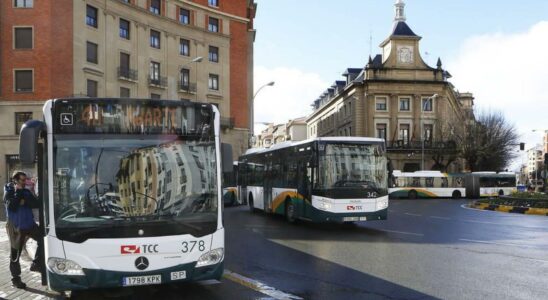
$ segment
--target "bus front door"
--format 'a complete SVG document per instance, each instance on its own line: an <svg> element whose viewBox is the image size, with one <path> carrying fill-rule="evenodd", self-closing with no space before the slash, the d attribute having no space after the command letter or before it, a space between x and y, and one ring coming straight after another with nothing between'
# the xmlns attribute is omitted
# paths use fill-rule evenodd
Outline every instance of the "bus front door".
<svg viewBox="0 0 548 300"><path fill-rule="evenodd" d="M264 207L264 211L270 213L272 212L272 192L273 178L273 174L272 163L268 163L265 167L264 186L263 184L264 189L263 193Z"/></svg>

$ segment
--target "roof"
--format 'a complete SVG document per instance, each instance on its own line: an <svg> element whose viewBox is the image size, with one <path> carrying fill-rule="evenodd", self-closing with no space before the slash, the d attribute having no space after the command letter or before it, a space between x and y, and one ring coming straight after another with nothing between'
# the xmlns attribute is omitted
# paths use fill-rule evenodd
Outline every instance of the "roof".
<svg viewBox="0 0 548 300"><path fill-rule="evenodd" d="M395 23L392 34L394 36L407 36L418 37L404 21L400 21L396 23Z"/></svg>
<svg viewBox="0 0 548 300"><path fill-rule="evenodd" d="M325 142L350 142L381 143L385 143L384 139L363 137L322 137L318 138L314 138L302 141L297 141L293 142L291 141L287 141L282 143L276 144L269 148L252 148L247 150L244 155L254 154L261 153L265 153L276 150L290 147L308 143L316 141Z"/></svg>
<svg viewBox="0 0 548 300"><path fill-rule="evenodd" d="M346 76L350 74L359 74L362 70L362 68L350 68L346 69L344 73L341 75Z"/></svg>

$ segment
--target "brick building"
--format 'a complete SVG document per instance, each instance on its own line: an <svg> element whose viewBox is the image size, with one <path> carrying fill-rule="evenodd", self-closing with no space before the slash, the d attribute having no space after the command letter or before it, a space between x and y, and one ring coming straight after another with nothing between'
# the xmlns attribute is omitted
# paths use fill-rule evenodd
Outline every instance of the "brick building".
<svg viewBox="0 0 548 300"><path fill-rule="evenodd" d="M5 0L0 2L0 111L0 182L6 182L9 171L20 167L17 162L18 144L18 130L27 119L40 119L43 102L48 99L75 96L183 99L213 103L219 107L222 116L223 140L232 144L236 156L247 150L251 118L250 103L253 90L253 45L256 32L252 26L257 4L247 0Z"/></svg>
<svg viewBox="0 0 548 300"><path fill-rule="evenodd" d="M388 155L396 169L407 171L438 169L455 172L463 169L464 165L456 156L456 147L452 135L456 124L473 120L474 96L469 93L461 93L449 82L450 74L444 69L440 58L435 68L427 65L421 57L419 47L421 37L415 34L406 22L405 11L405 3L401 0L397 0L395 6L396 15L393 28L388 38L381 43L382 54L371 57L364 68L348 68L343 74L345 80L337 81L322 94L313 104L314 111L307 119L308 137L329 136L362 136L383 138L387 141Z"/></svg>

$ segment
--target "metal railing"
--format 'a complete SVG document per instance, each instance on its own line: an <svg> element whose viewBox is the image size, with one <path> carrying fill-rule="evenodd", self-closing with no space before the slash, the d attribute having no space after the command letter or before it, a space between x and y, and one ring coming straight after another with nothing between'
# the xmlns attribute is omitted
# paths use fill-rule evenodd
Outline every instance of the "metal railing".
<svg viewBox="0 0 548 300"><path fill-rule="evenodd" d="M179 82L178 85L179 91L181 91L189 93L196 93L197 89L197 84L195 83L187 83Z"/></svg>
<svg viewBox="0 0 548 300"><path fill-rule="evenodd" d="M167 77L161 76L156 77L150 76L149 75L148 80L149 85L157 87L163 87L161 88L167 87Z"/></svg>
<svg viewBox="0 0 548 300"><path fill-rule="evenodd" d="M118 67L118 77L122 79L133 80L138 80L138 71L133 69L122 67Z"/></svg>
<svg viewBox="0 0 548 300"><path fill-rule="evenodd" d="M408 150L412 149L415 150L422 149L422 140L416 140L406 141L401 139L399 140L387 141L387 149L392 150ZM429 140L425 140L424 143L424 148L429 150L436 149L445 149L449 150L456 149L456 143L453 141L438 142Z"/></svg>

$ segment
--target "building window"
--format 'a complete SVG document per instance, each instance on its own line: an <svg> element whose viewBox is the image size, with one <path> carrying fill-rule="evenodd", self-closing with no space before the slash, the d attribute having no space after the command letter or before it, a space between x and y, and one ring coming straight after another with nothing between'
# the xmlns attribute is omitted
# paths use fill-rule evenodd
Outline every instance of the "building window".
<svg viewBox="0 0 548 300"><path fill-rule="evenodd" d="M86 24L89 26L96 28L98 27L97 17L98 15L98 9L92 6L88 5L86 7Z"/></svg>
<svg viewBox="0 0 548 300"><path fill-rule="evenodd" d="M423 111L428 112L434 111L433 110L433 99L431 98L423 98L422 101L422 107Z"/></svg>
<svg viewBox="0 0 548 300"><path fill-rule="evenodd" d="M376 99L376 110L379 111L387 111L387 98L385 97L381 97Z"/></svg>
<svg viewBox="0 0 548 300"><path fill-rule="evenodd" d="M152 81L152 83L159 82L160 78L160 63L156 62L151 62L150 65L150 78Z"/></svg>
<svg viewBox="0 0 548 300"><path fill-rule="evenodd" d="M208 85L210 90L219 90L219 76L215 74L209 74L209 83Z"/></svg>
<svg viewBox="0 0 548 300"><path fill-rule="evenodd" d="M159 94L151 93L151 99L161 99L161 95Z"/></svg>
<svg viewBox="0 0 548 300"><path fill-rule="evenodd" d="M87 62L97 64L98 62L98 45L94 43L88 41L87 44Z"/></svg>
<svg viewBox="0 0 548 300"><path fill-rule="evenodd" d="M129 40L130 38L130 22L126 20L122 19L120 19L119 24L119 36L122 38Z"/></svg>
<svg viewBox="0 0 548 300"><path fill-rule="evenodd" d="M14 29L14 43L15 49L32 49L33 47L33 31L32 27L19 27Z"/></svg>
<svg viewBox="0 0 548 300"><path fill-rule="evenodd" d="M150 3L149 11L155 14L160 15L161 13L161 0L151 0Z"/></svg>
<svg viewBox="0 0 548 300"><path fill-rule="evenodd" d="M87 96L90 97L97 97L98 95L98 82L94 80L89 80L88 78L87 83Z"/></svg>
<svg viewBox="0 0 548 300"><path fill-rule="evenodd" d="M191 55L190 54L190 41L186 39L180 39L180 55L187 56Z"/></svg>
<svg viewBox="0 0 548 300"><path fill-rule="evenodd" d="M376 126L377 130L377 138L380 138L386 140L387 134L387 124L383 124L385 123L381 124L377 124Z"/></svg>
<svg viewBox="0 0 548 300"><path fill-rule="evenodd" d="M409 143L409 135L410 125L408 124L400 124L400 137L399 135L400 140L402 140L404 145L410 144Z"/></svg>
<svg viewBox="0 0 548 300"><path fill-rule="evenodd" d="M430 142L432 141L433 133L433 125L431 124L425 124L424 127L424 135L423 137L425 141Z"/></svg>
<svg viewBox="0 0 548 300"><path fill-rule="evenodd" d="M182 8L180 8L179 13L179 22L183 24L190 24L190 11L186 9Z"/></svg>
<svg viewBox="0 0 548 300"><path fill-rule="evenodd" d="M190 73L189 69L182 68L180 72L180 81L181 87L185 87L187 88L189 87L190 79Z"/></svg>
<svg viewBox="0 0 548 300"><path fill-rule="evenodd" d="M120 52L120 57L119 76L121 77L128 78L132 78L137 76L132 76L130 69L130 54Z"/></svg>
<svg viewBox="0 0 548 300"><path fill-rule="evenodd" d="M129 88L121 87L120 88L120 97L123 98L130 98L130 90Z"/></svg>
<svg viewBox="0 0 548 300"><path fill-rule="evenodd" d="M400 111L410 111L410 102L411 102L410 98L401 98L400 101Z"/></svg>
<svg viewBox="0 0 548 300"><path fill-rule="evenodd" d="M32 8L33 6L33 0L14 0L14 7L19 8Z"/></svg>
<svg viewBox="0 0 548 300"><path fill-rule="evenodd" d="M31 70L16 70L15 73L15 92L32 92L33 90L33 71Z"/></svg>
<svg viewBox="0 0 548 300"><path fill-rule="evenodd" d="M218 0L208 0L208 5L211 6L217 7L219 6L218 4Z"/></svg>
<svg viewBox="0 0 548 300"><path fill-rule="evenodd" d="M151 30L150 33L150 46L157 49L160 49L160 45L161 41L160 40L161 36L160 32L153 30Z"/></svg>
<svg viewBox="0 0 548 300"><path fill-rule="evenodd" d="M32 112L16 112L15 115L15 135L19 135L20 133L21 128L24 124L26 122L32 119Z"/></svg>
<svg viewBox="0 0 548 300"><path fill-rule="evenodd" d="M219 48L214 46L209 46L209 61L214 62L218 62L219 60Z"/></svg>
<svg viewBox="0 0 548 300"><path fill-rule="evenodd" d="M209 17L208 30L211 32L219 32L219 20L215 18Z"/></svg>

